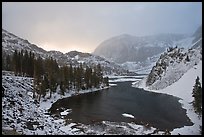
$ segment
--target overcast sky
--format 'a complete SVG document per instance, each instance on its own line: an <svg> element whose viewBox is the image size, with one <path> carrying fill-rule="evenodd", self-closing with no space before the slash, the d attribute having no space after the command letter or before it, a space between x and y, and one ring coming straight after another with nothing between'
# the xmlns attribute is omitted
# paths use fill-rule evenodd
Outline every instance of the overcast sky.
<svg viewBox="0 0 204 137"><path fill-rule="evenodd" d="M190 2L170 3L165 2L163 3L151 3L147 2L145 3L133 2L101 3L97 2L93 3L86 2L82 3L67 2L67 3L47 3L37 2L33 3L29 2L18 3L4 2L2 5L2 28L43 48L46 50L56 50L65 53L72 50L77 50L83 52L93 52L96 47L102 42L108 38L126 33L127 34L138 36L162 33L193 33L202 23L202 3L200 2L188 3Z"/></svg>

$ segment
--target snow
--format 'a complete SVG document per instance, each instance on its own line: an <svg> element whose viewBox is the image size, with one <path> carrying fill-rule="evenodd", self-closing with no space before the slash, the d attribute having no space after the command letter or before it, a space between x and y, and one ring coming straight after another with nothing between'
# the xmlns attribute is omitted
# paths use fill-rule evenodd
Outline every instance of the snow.
<svg viewBox="0 0 204 137"><path fill-rule="evenodd" d="M14 75L8 72L4 72L2 76L2 85L5 89L5 95L2 99L2 129L6 131L7 130L14 130L20 134L31 135L50 135L61 134L59 135L67 134L71 135L76 134L85 134L81 130L76 128L72 128L74 123L69 123L69 121L65 121L62 117L57 119L51 115L47 114L47 109L51 107L52 104L60 98L69 97L76 95L76 91L72 91L68 92L63 96L59 94L59 86L57 89L56 94L55 92L49 100L47 95L45 99L42 98L38 104L32 97L32 88L33 78L23 77L14 76ZM81 91L77 94L82 94L90 92L94 92L103 89L101 86L99 89L93 88L95 89ZM71 109L68 109L60 113L64 116L71 113ZM103 88L108 88L107 86Z"/></svg>
<svg viewBox="0 0 204 137"><path fill-rule="evenodd" d="M158 54L151 57L148 57L145 61L139 62L141 61L137 62L130 62L128 61L120 65L123 67L126 69L127 69L132 72L135 72L139 74L149 74L149 73L154 65L155 65L156 62L159 58L161 54L161 53Z"/></svg>
<svg viewBox="0 0 204 137"><path fill-rule="evenodd" d="M110 83L109 86L117 86L117 84L114 84Z"/></svg>
<svg viewBox="0 0 204 137"><path fill-rule="evenodd" d="M70 113L71 113L71 109L68 109L64 111L59 114L63 116L64 115L65 116Z"/></svg>
<svg viewBox="0 0 204 137"><path fill-rule="evenodd" d="M107 75L103 77L108 77L109 79L114 78L118 78L116 79L123 78L131 78L129 77L136 78L142 78L148 75L144 75L132 76L119 76L111 75Z"/></svg>
<svg viewBox="0 0 204 137"><path fill-rule="evenodd" d="M76 125L76 123L70 123L69 125L66 126L60 127L60 130L61 130L66 133L66 134L73 135L73 133L72 132L78 131L79 129L74 128L72 129L72 127ZM70 133L71 133L71 134Z"/></svg>
<svg viewBox="0 0 204 137"><path fill-rule="evenodd" d="M74 58L78 60L79 59L79 55L76 55Z"/></svg>
<svg viewBox="0 0 204 137"><path fill-rule="evenodd" d="M32 78L18 77L10 75L6 76L2 75L2 85L9 87L5 94L14 94L19 101L20 99L22 104L26 110L23 111L24 116L20 116L17 112L18 119L20 117L21 121L25 121L29 120L25 116L33 116L35 111L40 114L34 119L38 121L44 126L43 130L39 129L38 125L33 125L34 131L23 127L23 122L20 123L14 122L15 127L18 132L28 135L39 134L37 135L52 134L66 134L70 135L89 134L95 134L99 135L108 134L121 134L144 135L150 134L154 135L166 134L162 131L156 131L156 129L152 127L147 127L142 125L138 125L134 123L115 122L103 121L99 126L94 124L92 125L86 125L75 123L67 123L63 118L55 119L48 115L43 114L48 111L47 110L53 103L59 99L76 95L75 91L66 92L64 96L58 94L59 90L58 86L56 93L52 94L52 98L46 100L41 99L39 106L33 104L32 94ZM180 134L185 135L194 135L199 134L199 125L202 125L202 117L199 119L195 113L190 103L192 100L191 92L192 94L192 88L195 82L196 77L199 76L202 84L202 60L198 64L190 69L176 82L162 90L150 90L155 92L168 94L176 96L182 98L179 101L182 105L183 108L187 110L187 115L195 125L191 126L185 126L181 128L174 129L170 134L176 135ZM140 88L144 88L145 90L149 90L145 85L145 78L140 81L138 80L142 76L135 76L131 78L127 76L112 77L118 81L136 80L138 81L132 83L136 85L137 83ZM13 117L13 109L18 110L19 108L12 109L8 108L3 108L3 121L8 118L16 121ZM77 94L82 94L97 91L103 88L98 89L86 90L82 90ZM71 111L71 109L67 109L60 113L62 116L69 114ZM122 116L130 118L134 118L134 116L127 113L123 113ZM22 93L26 97L22 99L17 98L17 93ZM8 101L3 98L2 106L9 105L5 103ZM6 125L2 122L2 129L7 129ZM116 84L110 83L110 86L116 86ZM23 82L24 88L22 85Z"/></svg>
<svg viewBox="0 0 204 137"><path fill-rule="evenodd" d="M188 48L192 47L192 41L196 38L194 37L188 37L179 41L174 42L173 46L174 45L176 45L172 47L174 47L177 46L182 48L182 47L187 49Z"/></svg>
<svg viewBox="0 0 204 137"><path fill-rule="evenodd" d="M46 111L47 110L51 107L51 105L59 99L61 99L73 96L78 94L82 94L86 93L99 91L103 89L107 89L109 87L105 87L101 88L103 87L98 88L94 88L86 90L80 90L77 94L76 91L72 91L74 90L67 92L65 92L65 95L60 95L58 89L59 91L59 87L58 85L57 91L57 93L56 91L53 95L52 93L52 98L48 99L45 101L41 100L40 107L41 108Z"/></svg>
<svg viewBox="0 0 204 137"><path fill-rule="evenodd" d="M185 135L196 135L200 134L199 128L200 124L202 127L202 117L199 118L197 114L194 111L193 107L191 103L193 101L192 92L195 81L198 75L200 79L201 84L202 82L202 61L201 61L196 65L194 66L190 69L177 81L171 85L163 89L157 90L150 90L149 87L146 87L145 82L146 82L146 78L145 78L139 82L134 82L133 85L135 87L142 88L145 90L153 92L162 93L172 95L181 98L179 101L182 105L183 108L187 110L187 115L194 124L195 125L189 126L185 126L181 128L174 129L171 133L171 134L178 135L178 134Z"/></svg>
<svg viewBox="0 0 204 137"><path fill-rule="evenodd" d="M130 114L125 113L121 115L125 116L124 117L134 118L134 116Z"/></svg>
<svg viewBox="0 0 204 137"><path fill-rule="evenodd" d="M109 82L119 82L132 81L137 81L142 79L129 78L120 78L122 79L109 80Z"/></svg>
<svg viewBox="0 0 204 137"><path fill-rule="evenodd" d="M180 49L176 48L169 52L167 53L157 61L157 66L155 66L152 70L150 74L152 80L148 82L150 84L149 89L153 90L157 90L162 89L170 85L180 79L183 75L185 73L196 64L198 64L202 57L200 50L192 49ZM179 54L182 54L182 59L180 59ZM188 61L186 61L187 56L188 56L190 60ZM165 62L166 65L161 65ZM157 73L160 72L162 73Z"/></svg>
<svg viewBox="0 0 204 137"><path fill-rule="evenodd" d="M137 125L132 123L128 123L129 126L138 131L136 132L140 135L146 135L152 133L155 129L156 131L156 128L150 127L150 129L146 130L148 129L146 129L141 125ZM161 133L162 133L162 132L161 131Z"/></svg>
<svg viewBox="0 0 204 137"><path fill-rule="evenodd" d="M101 123L97 123L93 125L88 125L88 126L84 128L84 130L87 134L96 135L153 135L160 135L164 134L164 131L157 132L156 129L156 128L140 125L138 125L132 122L128 123L124 122L117 123L119 122L102 121Z"/></svg>

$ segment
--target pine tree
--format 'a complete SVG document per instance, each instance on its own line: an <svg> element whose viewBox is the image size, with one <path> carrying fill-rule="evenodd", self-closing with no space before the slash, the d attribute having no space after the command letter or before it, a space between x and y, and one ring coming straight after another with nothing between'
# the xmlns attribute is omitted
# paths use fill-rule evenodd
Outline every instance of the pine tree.
<svg viewBox="0 0 204 137"><path fill-rule="evenodd" d="M72 90L74 78L73 77L73 71L72 64L70 64L69 74L70 80L70 87Z"/></svg>
<svg viewBox="0 0 204 137"><path fill-rule="evenodd" d="M26 49L25 52L23 59L23 74L24 72L27 76L29 73L29 64L28 60L29 62L29 57L28 52Z"/></svg>
<svg viewBox="0 0 204 137"><path fill-rule="evenodd" d="M18 53L16 49L15 51L12 58L13 65L13 69L16 76L18 73Z"/></svg>
<svg viewBox="0 0 204 137"><path fill-rule="evenodd" d="M104 84L107 86L109 86L109 79L110 78L106 77L104 79Z"/></svg>
<svg viewBox="0 0 204 137"><path fill-rule="evenodd" d="M190 61L188 54L185 60L188 62Z"/></svg>
<svg viewBox="0 0 204 137"><path fill-rule="evenodd" d="M5 68L6 70L10 71L12 69L11 64L11 60L9 55L6 56L6 60L5 63L6 61Z"/></svg>
<svg viewBox="0 0 204 137"><path fill-rule="evenodd" d="M102 65L98 64L96 70L96 75L98 80L97 83L98 81L97 85L101 84L103 79L103 75L101 66Z"/></svg>
<svg viewBox="0 0 204 137"><path fill-rule="evenodd" d="M5 55L3 51L2 52L2 70L6 70L6 66L5 68L6 64Z"/></svg>
<svg viewBox="0 0 204 137"><path fill-rule="evenodd" d="M23 58L24 60L23 52L25 51L21 50L19 53L19 64L20 72L20 76L24 75L23 74Z"/></svg>
<svg viewBox="0 0 204 137"><path fill-rule="evenodd" d="M90 77L89 71L89 67L87 65L86 67L84 76L84 80L86 89L88 89Z"/></svg>
<svg viewBox="0 0 204 137"><path fill-rule="evenodd" d="M193 86L193 91L192 96L194 97L193 104L196 114L197 112L200 116L202 113L202 89L201 84L199 80L199 77L197 76L194 87Z"/></svg>
<svg viewBox="0 0 204 137"><path fill-rule="evenodd" d="M28 67L29 66L28 68L29 72L29 76L33 77L34 73L34 59L35 57L33 52L32 54L31 50L29 54L29 58L28 65L29 63Z"/></svg>

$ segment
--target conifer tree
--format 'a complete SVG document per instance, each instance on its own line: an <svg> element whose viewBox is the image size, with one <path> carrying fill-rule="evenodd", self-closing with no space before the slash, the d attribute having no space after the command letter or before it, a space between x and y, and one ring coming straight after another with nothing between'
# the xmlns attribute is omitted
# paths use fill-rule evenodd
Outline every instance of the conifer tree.
<svg viewBox="0 0 204 137"><path fill-rule="evenodd" d="M5 68L6 70L10 71L12 68L11 64L12 66L11 61L11 60L9 55L6 56L6 60L5 63L6 61ZM2 63L3 63L3 62L2 61Z"/></svg>
<svg viewBox="0 0 204 137"><path fill-rule="evenodd" d="M199 77L197 76L194 87L193 88L192 96L194 97L193 104L195 111L195 112L199 114L199 115L202 114L202 89L201 84L199 80Z"/></svg>
<svg viewBox="0 0 204 137"><path fill-rule="evenodd" d="M15 51L12 58L13 65L13 69L16 76L18 73L18 53L16 49Z"/></svg>

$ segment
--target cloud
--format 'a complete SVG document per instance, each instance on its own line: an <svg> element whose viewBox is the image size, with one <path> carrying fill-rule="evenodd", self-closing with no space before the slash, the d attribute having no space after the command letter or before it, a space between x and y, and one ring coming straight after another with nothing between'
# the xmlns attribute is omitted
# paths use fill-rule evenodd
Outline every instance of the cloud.
<svg viewBox="0 0 204 137"><path fill-rule="evenodd" d="M7 30L23 38L27 39L33 43L46 49L47 50L58 50L63 52L67 52L74 49L86 52L92 52L102 41L111 37L125 33L137 36L146 35L150 35L160 33L192 33L202 22L202 3L191 3L187 2L183 3L156 3L128 2L124 3L120 2L115 3L95 2L90 3L86 2L82 2L76 3L72 2L62 3L45 3L41 2L25 3L27 2L16 3L8 2L10 3L3 2L2 9L2 27Z"/></svg>

